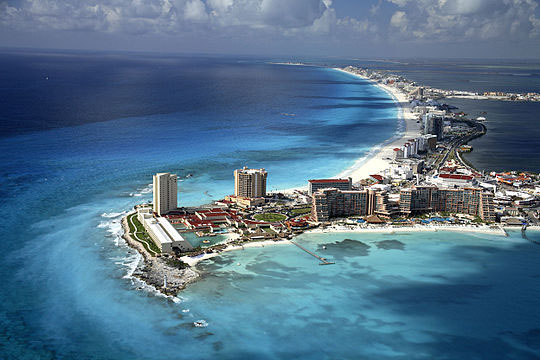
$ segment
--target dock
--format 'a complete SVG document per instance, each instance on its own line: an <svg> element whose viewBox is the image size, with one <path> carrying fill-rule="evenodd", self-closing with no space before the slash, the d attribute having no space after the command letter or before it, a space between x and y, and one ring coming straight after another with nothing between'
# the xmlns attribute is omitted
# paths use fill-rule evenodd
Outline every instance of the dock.
<svg viewBox="0 0 540 360"><path fill-rule="evenodd" d="M325 259L327 258L324 258L308 250L296 242L291 240L290 241L290 242L298 247L302 250L316 258L320 261L319 265L328 265L335 264L334 262L330 262Z"/></svg>

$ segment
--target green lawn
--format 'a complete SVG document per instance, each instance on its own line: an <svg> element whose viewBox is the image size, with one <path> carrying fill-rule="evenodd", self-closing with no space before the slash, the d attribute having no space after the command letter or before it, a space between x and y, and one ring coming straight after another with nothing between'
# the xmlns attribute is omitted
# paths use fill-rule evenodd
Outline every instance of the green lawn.
<svg viewBox="0 0 540 360"><path fill-rule="evenodd" d="M308 207L304 208L292 209L291 212L294 215L300 215L307 214L311 212L311 207Z"/></svg>
<svg viewBox="0 0 540 360"><path fill-rule="evenodd" d="M159 248L152 240L142 225L137 218L135 214L129 216L127 220L130 231L130 233L134 235L134 238L140 242L150 254L157 254L161 253ZM132 223L131 218L136 227L134 230Z"/></svg>
<svg viewBox="0 0 540 360"><path fill-rule="evenodd" d="M288 218L284 215L279 213L265 213L261 214L257 214L253 216L256 220L268 222L279 222L287 219Z"/></svg>

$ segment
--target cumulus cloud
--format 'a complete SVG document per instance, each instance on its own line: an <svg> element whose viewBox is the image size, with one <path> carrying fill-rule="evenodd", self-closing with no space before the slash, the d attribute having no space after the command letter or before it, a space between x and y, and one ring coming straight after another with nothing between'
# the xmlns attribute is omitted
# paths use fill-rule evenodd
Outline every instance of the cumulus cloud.
<svg viewBox="0 0 540 360"><path fill-rule="evenodd" d="M232 0L207 0L207 4L209 8L217 12L222 13L226 12L233 4L235 2Z"/></svg>
<svg viewBox="0 0 540 360"><path fill-rule="evenodd" d="M538 11L538 0L373 0L367 5L365 13L338 16L337 5L330 0L0 0L0 27L14 31L39 31L43 30L76 31L134 34L178 34L183 36L190 33L210 39L230 37L250 37L255 40L261 35L271 38L289 39L293 37L300 39L325 37L337 42L347 39L377 42L391 40L396 41L447 42L500 39L506 40L540 38L540 21Z"/></svg>
<svg viewBox="0 0 540 360"><path fill-rule="evenodd" d="M538 18L534 15L538 4L536 0L402 0L386 0L399 8L390 19L390 28L397 30L390 33L390 37L399 39L403 38L439 41L464 41L476 39L482 40L497 39L513 39L535 37L539 36Z"/></svg>
<svg viewBox="0 0 540 360"><path fill-rule="evenodd" d="M206 8L205 4L200 0L190 0L185 4L184 18L188 20L197 21L204 21L208 19L208 15L206 12Z"/></svg>
<svg viewBox="0 0 540 360"><path fill-rule="evenodd" d="M350 27L349 31L365 31L366 27L362 21L354 18L338 19L331 0L145 0L76 0L72 1L50 0L23 0L16 5L0 1L0 24L11 28L26 29L80 30L104 32L147 33L180 33L200 28L220 34L243 27L255 30L273 31L284 35L302 33L311 34L329 33L332 29Z"/></svg>
<svg viewBox="0 0 540 360"><path fill-rule="evenodd" d="M389 0L390 2L395 4L399 6L400 7L402 7L406 5L409 1L407 0Z"/></svg>
<svg viewBox="0 0 540 360"><path fill-rule="evenodd" d="M405 12L403 11L396 11L392 16L390 21L390 25L397 28L401 31L403 32L407 30L408 22L407 16Z"/></svg>
<svg viewBox="0 0 540 360"><path fill-rule="evenodd" d="M298 0L294 1L286 0L263 0L261 4L261 12L262 18L265 24L287 27L303 27L312 25L314 21L322 16L327 8L326 4L319 0Z"/></svg>

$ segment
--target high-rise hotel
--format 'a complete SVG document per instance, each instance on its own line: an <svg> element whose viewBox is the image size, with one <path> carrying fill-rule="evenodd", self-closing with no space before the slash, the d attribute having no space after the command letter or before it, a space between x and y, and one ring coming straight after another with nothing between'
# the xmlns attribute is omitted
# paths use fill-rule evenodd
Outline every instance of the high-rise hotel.
<svg viewBox="0 0 540 360"><path fill-rule="evenodd" d="M255 198L262 197L266 196L266 185L267 173L264 168L258 169L248 169L246 166L242 169L238 169L234 171L235 185L235 196L240 197L251 198Z"/></svg>
<svg viewBox="0 0 540 360"><path fill-rule="evenodd" d="M417 186L410 189L401 189L400 194L400 211L404 214L409 215L414 213L429 212L444 212L468 214L480 217L482 220L491 222L495 221L493 194L480 188L440 188L433 186Z"/></svg>
<svg viewBox="0 0 540 360"><path fill-rule="evenodd" d="M177 210L177 175L168 173L158 173L153 176L153 210L157 215L161 216L173 210Z"/></svg>
<svg viewBox="0 0 540 360"><path fill-rule="evenodd" d="M358 216L378 214L387 217L391 215L387 193L365 189L361 190L346 191L335 188L325 188L313 193L312 200L312 218L317 222L327 221L331 218L338 217Z"/></svg>

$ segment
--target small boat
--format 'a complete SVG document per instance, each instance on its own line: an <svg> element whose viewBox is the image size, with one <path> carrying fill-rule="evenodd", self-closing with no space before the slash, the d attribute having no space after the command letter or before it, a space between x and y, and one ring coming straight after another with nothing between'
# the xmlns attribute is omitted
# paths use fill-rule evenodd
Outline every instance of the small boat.
<svg viewBox="0 0 540 360"><path fill-rule="evenodd" d="M324 250L326 250L326 246L324 244L322 248Z"/></svg>
<svg viewBox="0 0 540 360"><path fill-rule="evenodd" d="M202 242L206 244L211 242L208 240L203 240Z"/></svg>
<svg viewBox="0 0 540 360"><path fill-rule="evenodd" d="M241 264L239 263L235 264L238 266L241 266Z"/></svg>
<svg viewBox="0 0 540 360"><path fill-rule="evenodd" d="M208 323L204 320L198 320L193 323L195 327L207 327L208 325Z"/></svg>

